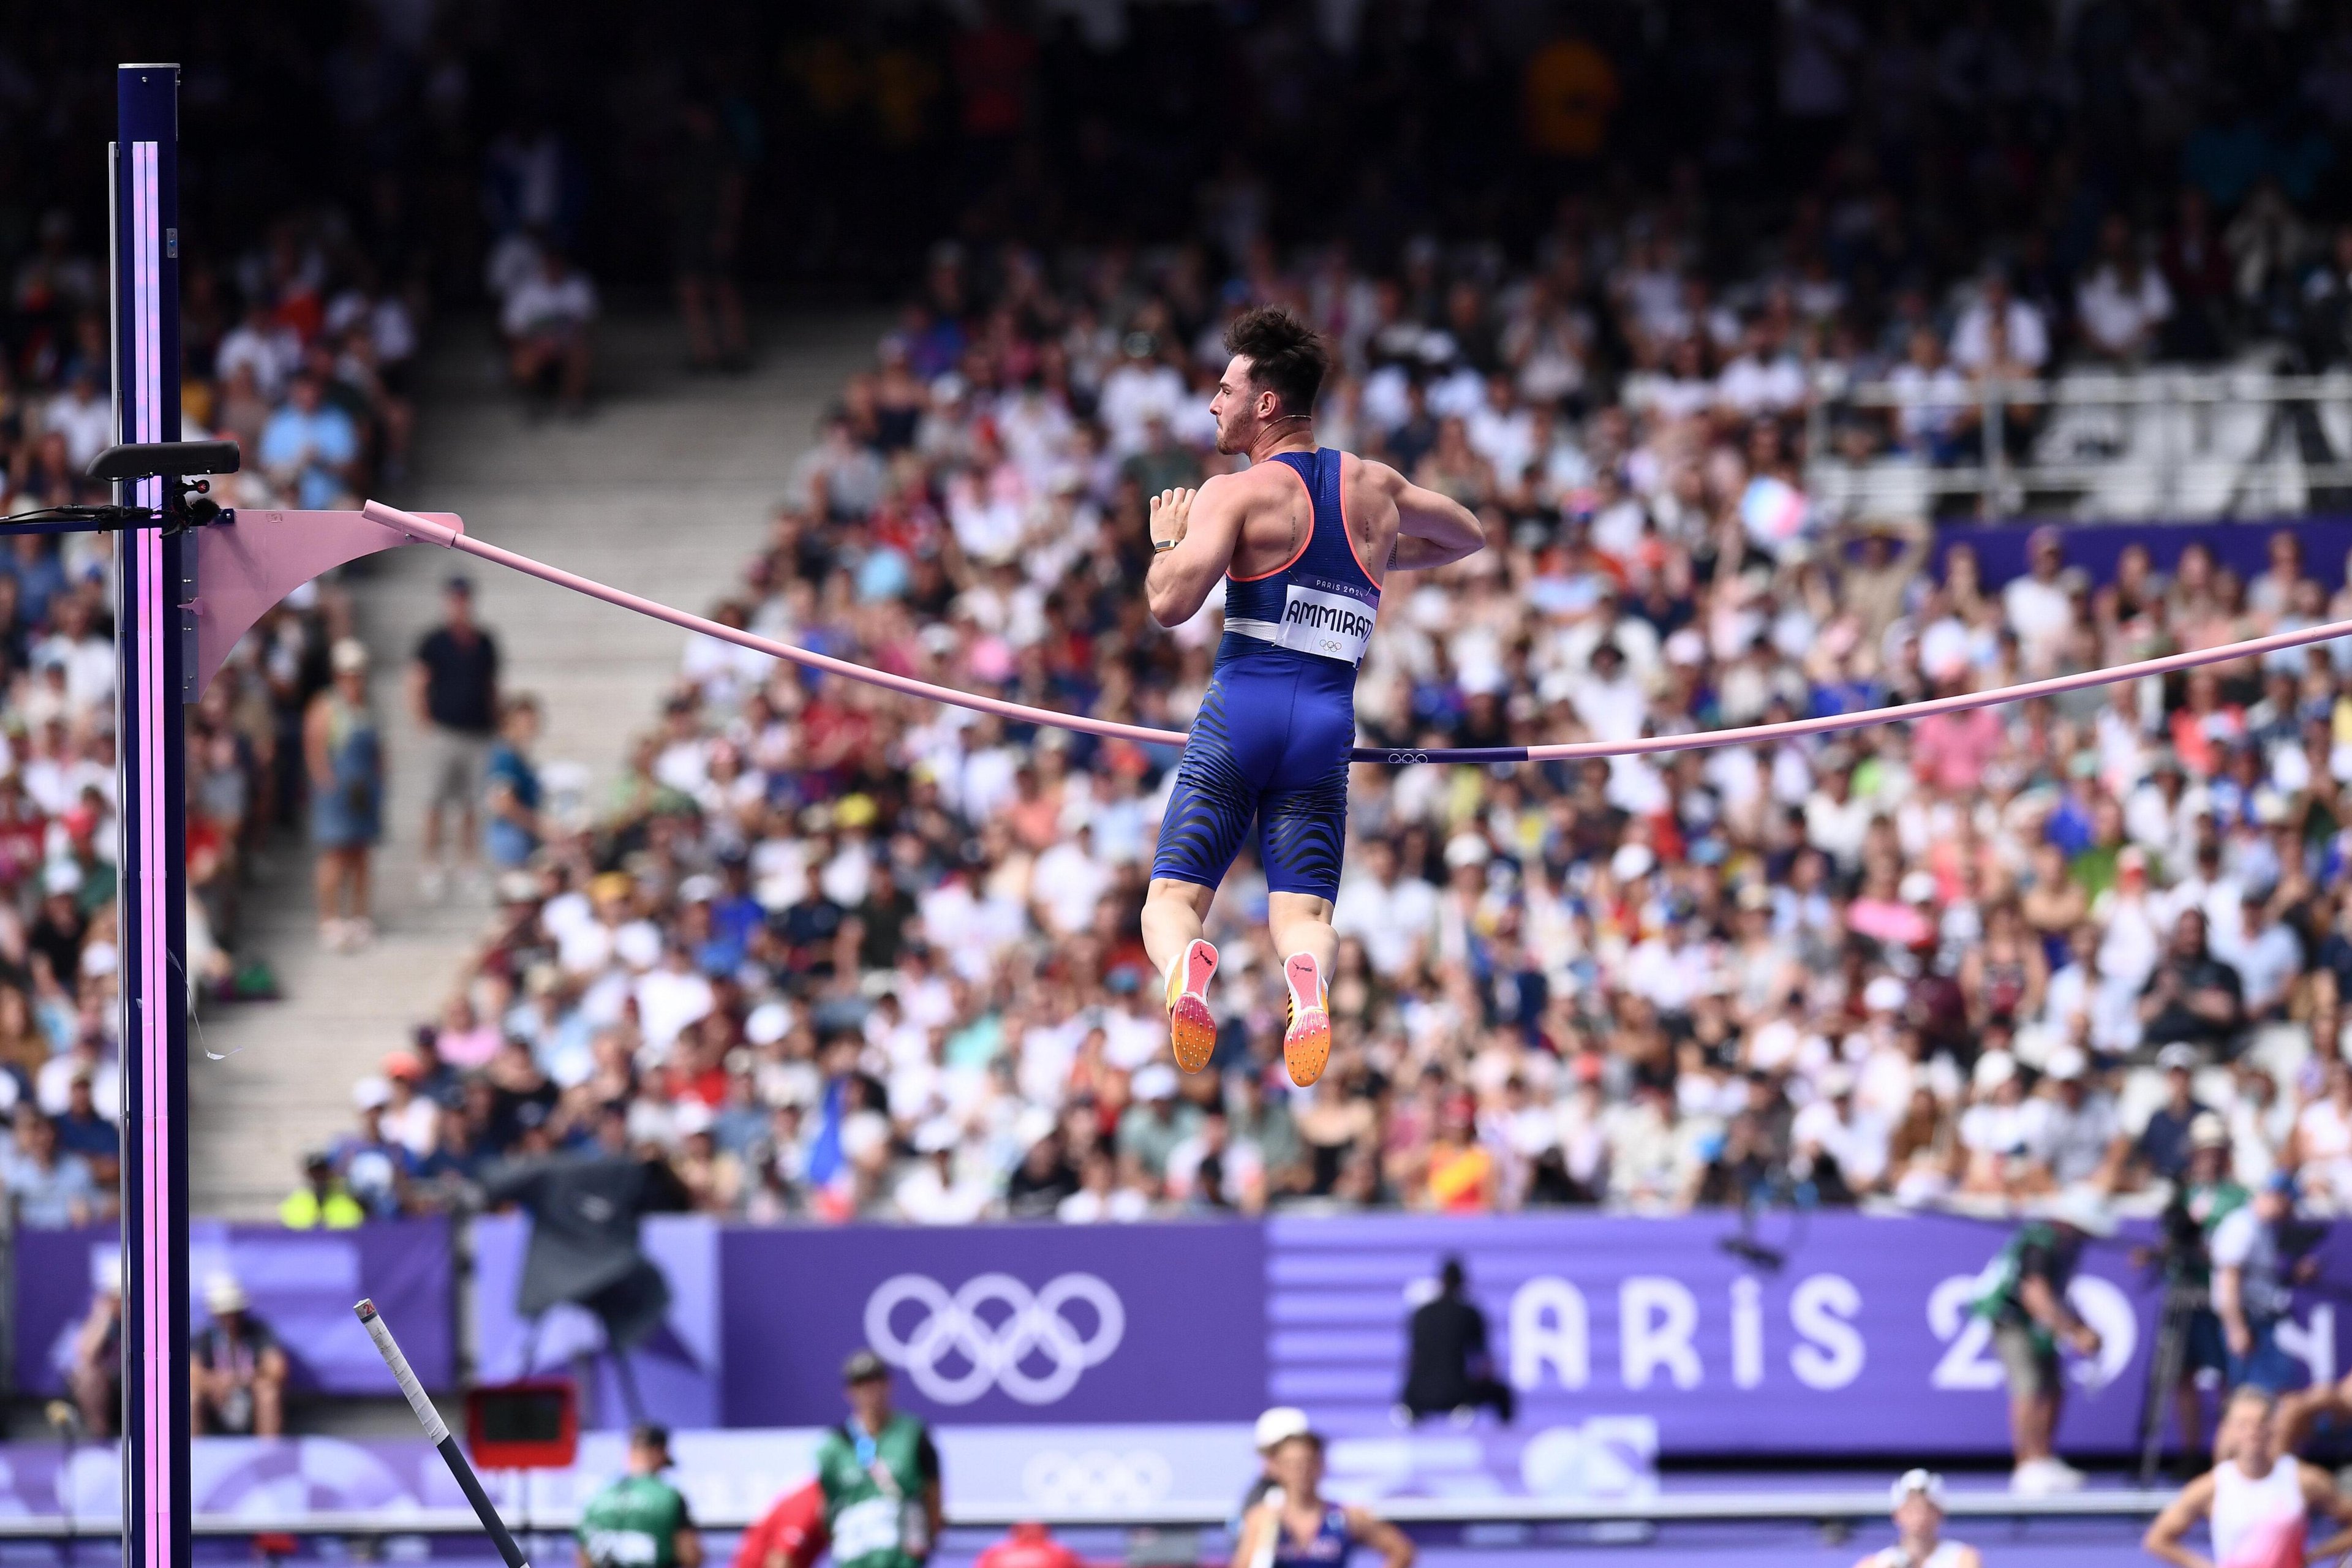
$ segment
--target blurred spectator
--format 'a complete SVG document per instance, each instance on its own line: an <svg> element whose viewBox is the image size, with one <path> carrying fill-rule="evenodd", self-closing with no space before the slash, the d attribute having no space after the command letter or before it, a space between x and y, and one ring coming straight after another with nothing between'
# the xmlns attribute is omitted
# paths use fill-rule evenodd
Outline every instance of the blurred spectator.
<svg viewBox="0 0 2352 1568"><path fill-rule="evenodd" d="M424 834L423 890L428 899L438 899L447 889L449 869L445 858L449 814L456 814L456 861L461 879L478 879L484 844L478 826L488 765L500 732L499 651L496 637L475 620L471 579L453 574L443 587L443 622L419 640L406 677L409 706L432 749ZM527 764L518 772L509 761L504 821L509 828L519 826L513 796L516 782L530 775Z"/></svg>
<svg viewBox="0 0 2352 1568"><path fill-rule="evenodd" d="M68 1381L87 1436L100 1440L114 1436L121 1411L121 1260L119 1252L101 1255L89 1310L74 1334Z"/></svg>
<svg viewBox="0 0 2352 1568"><path fill-rule="evenodd" d="M334 952L354 952L373 942L370 884L372 849L381 837L384 760L379 731L369 703L367 652L355 638L338 640L332 650L333 682L313 700L303 721L302 747L311 792L311 840L318 852L316 877L321 944Z"/></svg>
<svg viewBox="0 0 2352 1568"><path fill-rule="evenodd" d="M112 1195L100 1188L86 1158L61 1150L56 1124L33 1106L19 1104L13 1119L14 1149L0 1159L0 1184L13 1204L16 1224L34 1228L62 1228L94 1224L113 1212Z"/></svg>
<svg viewBox="0 0 2352 1568"><path fill-rule="evenodd" d="M350 1192L325 1152L305 1153L302 1162L302 1184L281 1202L278 1210L281 1225L290 1229L343 1229L356 1227L366 1221L366 1211Z"/></svg>
<svg viewBox="0 0 2352 1568"><path fill-rule="evenodd" d="M1898 1535L1895 1543L1863 1557L1854 1568L1981 1568L1982 1557L1975 1547L1943 1538L1944 1509L1944 1483L1941 1475L1915 1468L1899 1478L1891 1489L1891 1513Z"/></svg>
<svg viewBox="0 0 2352 1568"><path fill-rule="evenodd" d="M1416 1423L1433 1414L1448 1413L1457 1425L1466 1424L1479 1407L1492 1407L1505 1426L1512 1420L1515 1400L1511 1387L1496 1374L1484 1311L1467 1297L1465 1269L1458 1259L1448 1258L1441 1266L1436 1296L1414 1309L1408 1325L1408 1372L1399 1404L1410 1421Z"/></svg>
<svg viewBox="0 0 2352 1568"><path fill-rule="evenodd" d="M287 1357L268 1326L252 1312L248 1295L234 1275L216 1273L206 1281L204 1300L210 1321L194 1332L191 1346L191 1393L194 1430L200 1435L276 1436L284 1433L284 1392L289 1371Z"/></svg>
<svg viewBox="0 0 2352 1568"><path fill-rule="evenodd" d="M592 366L590 328L599 310L593 284L569 261L561 249L550 247L539 256L536 266L507 293L499 321L508 342L509 372L515 386L526 395L528 408L536 416L552 405L575 416L584 415Z"/></svg>

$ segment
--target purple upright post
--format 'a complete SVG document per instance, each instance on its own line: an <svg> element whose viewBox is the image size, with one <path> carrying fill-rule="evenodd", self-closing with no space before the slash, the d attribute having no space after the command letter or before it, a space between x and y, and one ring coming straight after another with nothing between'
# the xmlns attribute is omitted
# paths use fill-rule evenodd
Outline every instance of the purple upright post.
<svg viewBox="0 0 2352 1568"><path fill-rule="evenodd" d="M123 1561L126 1568L185 1568L191 1529L187 1187L185 919L182 605L192 595L182 578L183 538L143 526L120 532L118 581L119 924L122 1103L121 1226L123 1242L122 1389ZM111 257L115 414L119 442L170 441L180 437L177 185L177 66L126 65L118 68L118 141L111 152ZM171 476L117 486L117 501L158 508L173 479Z"/></svg>

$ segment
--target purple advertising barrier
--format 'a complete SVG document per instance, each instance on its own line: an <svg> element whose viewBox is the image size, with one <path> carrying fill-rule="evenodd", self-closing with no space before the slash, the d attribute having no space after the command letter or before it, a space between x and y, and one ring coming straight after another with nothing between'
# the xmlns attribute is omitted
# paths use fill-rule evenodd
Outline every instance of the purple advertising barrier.
<svg viewBox="0 0 2352 1568"><path fill-rule="evenodd" d="M1655 1418L1663 1455L2008 1453L2003 1377L1984 1322L1969 1312L1981 1276L2015 1226L1952 1217L1774 1213L1744 1236L1735 1216L1276 1219L1268 1224L1269 1398L1301 1405L1338 1434L1388 1431L1405 1349L1405 1320L1446 1257L1461 1258L1492 1328L1496 1366L1520 1392L1523 1428L1632 1415ZM2105 1342L2095 1361L2068 1360L2062 1449L2117 1454L2134 1449L2152 1343L2158 1292L2129 1258L2129 1233L2088 1250L2070 1297ZM2281 1340L2315 1377L2332 1377L2345 1363L2346 1312L2325 1292L2305 1298ZM2352 1283L2352 1235L2335 1226L2321 1249L2323 1292Z"/></svg>
<svg viewBox="0 0 2352 1568"><path fill-rule="evenodd" d="M2170 573L2188 542L2203 542L2219 563L2248 579L2265 568L2270 537L2284 530L2301 540L2305 573L2331 589L2346 582L2347 552L2352 552L2352 517L2296 518L2262 521L2188 522L1948 524L1937 527L1934 568L1940 577L1945 558L1954 544L1966 543L1977 552L1981 580L1996 587L2028 571L2026 542L2041 526L2053 527L2061 541L2064 563L2083 569L2095 584L2112 581L2119 555L2130 543L2146 546L2157 571Z"/></svg>
<svg viewBox="0 0 2352 1568"><path fill-rule="evenodd" d="M371 1224L355 1229L292 1231L278 1227L196 1221L190 1223L191 1322L198 1332L210 1321L202 1300L205 1283L218 1273L235 1276L288 1353L296 1387L329 1393L384 1395L394 1392L378 1352L350 1310L361 1297L373 1297L396 1329L411 1363L428 1388L449 1389L456 1381L451 1229L446 1218L432 1217ZM88 1316L103 1258L121 1256L116 1228L110 1226L68 1230L17 1229L14 1236L15 1384L18 1394L61 1394L78 1330Z"/></svg>
<svg viewBox="0 0 2352 1568"><path fill-rule="evenodd" d="M975 1227L728 1228L720 1237L722 1418L728 1426L830 1424L842 1415L841 1364L855 1349L870 1346L895 1368L901 1402L919 1414L964 1423L1192 1422L1249 1420L1264 1406L1266 1373L1265 1228L1240 1221L1095 1226L1009 1224Z"/></svg>

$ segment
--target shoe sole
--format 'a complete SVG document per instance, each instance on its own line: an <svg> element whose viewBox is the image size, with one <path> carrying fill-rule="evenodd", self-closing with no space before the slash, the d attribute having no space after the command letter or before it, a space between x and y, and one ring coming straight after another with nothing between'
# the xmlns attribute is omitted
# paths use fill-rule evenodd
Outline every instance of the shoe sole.
<svg viewBox="0 0 2352 1568"><path fill-rule="evenodd" d="M1169 1006L1171 1042L1175 1060L1182 1072L1196 1073L1207 1066L1217 1044L1217 1023L1205 1000L1204 991L1219 963L1215 948L1208 942L1197 940L1191 943L1182 961L1184 989Z"/></svg>
<svg viewBox="0 0 2352 1568"><path fill-rule="evenodd" d="M1321 992L1318 969L1310 954L1297 954L1286 963L1285 974L1290 989L1292 1016L1284 1038L1285 1063L1292 1081L1304 1089L1318 1081L1327 1067L1332 1042L1330 1021L1327 1010L1320 1004ZM1302 1003L1302 989L1309 1000Z"/></svg>

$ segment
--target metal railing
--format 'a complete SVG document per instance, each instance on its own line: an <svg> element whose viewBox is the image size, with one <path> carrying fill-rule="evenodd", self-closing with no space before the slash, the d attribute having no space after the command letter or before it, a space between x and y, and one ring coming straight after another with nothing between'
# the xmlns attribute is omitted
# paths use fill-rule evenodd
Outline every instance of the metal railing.
<svg viewBox="0 0 2352 1568"><path fill-rule="evenodd" d="M2050 378L1974 382L1964 397L1932 395L1891 381L1822 385L1808 410L1808 487L1816 503L1836 517L1925 516L1958 508L1990 517L2032 512L2121 520L2275 516L2352 503L2352 370L2302 376L2255 369L2200 370L2158 367L2136 371L2068 371ZM1974 431L1941 461L1916 450L1854 463L1835 452L1834 423L1852 411L1868 411L1898 429L1907 412L1942 427L1973 419Z"/></svg>

